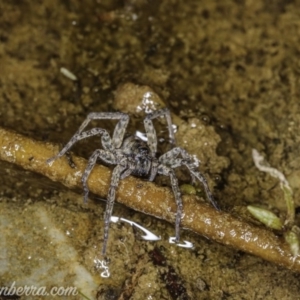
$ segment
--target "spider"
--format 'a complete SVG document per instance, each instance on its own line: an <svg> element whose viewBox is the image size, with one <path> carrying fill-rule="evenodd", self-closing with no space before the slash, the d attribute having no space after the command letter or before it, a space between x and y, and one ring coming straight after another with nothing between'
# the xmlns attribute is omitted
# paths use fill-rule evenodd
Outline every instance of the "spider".
<svg viewBox="0 0 300 300"><path fill-rule="evenodd" d="M170 111L166 108L152 112L146 115L144 119L144 125L147 137L146 141L135 135L125 136L126 130L129 120L129 115L121 112L90 112L78 130L58 154L47 160L48 164L61 157L78 141L89 137L98 135L101 136L102 148L95 150L88 160L87 166L83 174L82 179L84 194L84 204L88 199L89 189L87 183L88 178L98 158L109 165L115 165L112 173L110 185L107 198L106 209L104 215L104 238L102 250L102 255L105 255L106 251L110 224L115 198L116 190L120 181L130 175L138 177L146 178L150 181L154 180L157 174L169 176L177 207L175 226L175 243L179 243L180 235L180 223L182 216L183 205L177 179L174 170L176 167L186 166L190 173L193 182L197 179L201 182L205 190L207 197L213 206L218 209L204 176L197 170L198 166L198 161L189 154L182 147L175 147L158 157L157 152L157 138L155 129L152 120L161 117L165 117L167 122L170 141L175 146L175 140ZM91 121L100 119L119 120L114 130L112 139L106 129L96 127L85 131L84 130Z"/></svg>

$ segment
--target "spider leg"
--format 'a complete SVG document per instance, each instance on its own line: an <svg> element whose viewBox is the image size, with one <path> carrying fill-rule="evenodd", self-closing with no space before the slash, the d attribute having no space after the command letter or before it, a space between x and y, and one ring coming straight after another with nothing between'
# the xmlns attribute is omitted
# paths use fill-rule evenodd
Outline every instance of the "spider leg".
<svg viewBox="0 0 300 300"><path fill-rule="evenodd" d="M88 198L89 190L87 183L88 178L91 172L95 165L98 158L109 164L116 164L116 160L114 155L110 152L102 149L96 149L90 157L87 164L85 171L83 172L82 179L81 177L84 193L84 203L87 203Z"/></svg>
<svg viewBox="0 0 300 300"><path fill-rule="evenodd" d="M167 122L169 134L170 142L175 145L175 140L174 131L172 125L171 115L169 109L165 108L163 108L147 115L144 120L144 125L147 137L147 144L149 147L151 153L151 157L154 159L156 155L157 151L157 138L156 131L153 124L152 120L158 118L162 116L165 116ZM154 160L153 160L151 168L150 176L149 177L149 181L153 181L157 173L158 169L158 162Z"/></svg>
<svg viewBox="0 0 300 300"><path fill-rule="evenodd" d="M207 197L210 202L214 207L215 209L220 210L216 202L215 201L213 196L209 188L207 181L203 175L201 173L190 168L188 167L190 166L186 165L191 173L193 175L201 182L203 186Z"/></svg>
<svg viewBox="0 0 300 300"><path fill-rule="evenodd" d="M129 121L129 117L128 114L123 113L119 112L91 112L93 113L89 113L87 117L78 130L76 134L80 134L89 123L93 120L119 120L114 130L112 141L114 148L118 148L121 146L126 129L127 126ZM105 148L105 146L103 143L103 147Z"/></svg>
<svg viewBox="0 0 300 300"><path fill-rule="evenodd" d="M120 178L121 180L131 175L135 168L135 164L133 162L127 161L128 164L127 169L125 169L123 173L120 176Z"/></svg>
<svg viewBox="0 0 300 300"><path fill-rule="evenodd" d="M105 255L106 251L109 232L109 229L110 221L113 209L114 202L115 200L116 190L118 186L122 172L127 168L122 165L117 165L114 169L112 173L111 182L107 198L106 208L104 216L104 238L102 251L102 255Z"/></svg>
<svg viewBox="0 0 300 300"><path fill-rule="evenodd" d="M192 156L187 153L187 151L180 147L175 147L161 156L158 159L160 163L169 166L173 169L181 166L184 165L187 167L191 175L193 182L196 178L197 179L201 182L204 188L207 198L216 209L219 210L219 209L209 188L207 181L203 175L198 171L196 171L196 168L198 168L198 164L195 161ZM178 158L178 157L180 153L181 157Z"/></svg>
<svg viewBox="0 0 300 300"><path fill-rule="evenodd" d="M172 126L172 122L170 113L169 109L165 108L152 112L154 113L147 114L147 115L144 120L144 124L146 132L147 138L147 143L150 149L151 155L153 157L155 157L157 150L157 140L156 131L153 124L152 120L158 118L162 116L165 116L168 125L169 137L172 144L175 144L175 140L174 131Z"/></svg>
<svg viewBox="0 0 300 300"><path fill-rule="evenodd" d="M177 206L176 218L175 223L175 242L179 244L180 236L180 224L182 216L183 211L183 207L182 200L177 178L174 171L170 168L164 165L160 164L158 167L158 173L170 177L171 184Z"/></svg>
<svg viewBox="0 0 300 300"><path fill-rule="evenodd" d="M77 132L73 136L69 141L59 153L53 157L47 160L48 165L49 164L58 158L62 156L77 142L82 139L93 136L98 134L102 135L101 139L102 145L105 150L113 151L115 148L119 148L121 146L129 119L129 115L120 112L112 113L107 112L105 113L97 113L93 112L95 113L90 113L81 125ZM113 134L113 138L111 139L108 133L105 129L98 128L90 129L92 130L83 131L92 120L99 120L102 119L118 119L119 121L116 126Z"/></svg>
<svg viewBox="0 0 300 300"><path fill-rule="evenodd" d="M182 150L183 149L179 147L175 147L162 155L158 158L159 163L169 166L173 169L182 165L182 158L178 158L179 154L181 154Z"/></svg>
<svg viewBox="0 0 300 300"><path fill-rule="evenodd" d="M75 134L64 147L58 154L47 160L48 165L49 164L55 160L61 157L77 142L83 139L93 136L97 135L101 135L102 136L101 139L103 144L107 144L105 143L111 144L111 139L108 133L105 129L99 128L93 128L93 129L82 132L79 134Z"/></svg>
<svg viewBox="0 0 300 300"><path fill-rule="evenodd" d="M158 171L158 168L159 164L157 159L152 159L151 172L150 171L149 181L153 181L154 180L156 175Z"/></svg>

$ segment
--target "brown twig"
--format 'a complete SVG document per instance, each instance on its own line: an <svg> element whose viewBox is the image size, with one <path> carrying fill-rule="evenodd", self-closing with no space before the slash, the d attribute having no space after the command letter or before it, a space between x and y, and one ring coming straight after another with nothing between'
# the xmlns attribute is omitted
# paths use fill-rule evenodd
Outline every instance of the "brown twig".
<svg viewBox="0 0 300 300"><path fill-rule="evenodd" d="M279 237L270 231L247 223L233 217L227 213L217 211L206 203L202 203L194 196L184 196L184 216L182 220L182 226L216 241L244 251L296 271L300 271L300 257L293 257L287 244ZM4 129L0 129L0 159L16 164L24 168L44 175L55 181L58 181L71 188L76 187L81 187L81 175L86 165L86 159L75 157L73 159L77 167L75 169L70 167L66 158L62 158L54 162L52 166L47 165L46 160L58 152L58 147L48 143L39 142ZM133 177L129 177L121 181L116 197L117 201L136 210L174 223L174 215L176 211L176 205L171 190L156 185ZM92 172L88 182L90 190L101 197L106 197L110 180L111 170L98 164Z"/></svg>

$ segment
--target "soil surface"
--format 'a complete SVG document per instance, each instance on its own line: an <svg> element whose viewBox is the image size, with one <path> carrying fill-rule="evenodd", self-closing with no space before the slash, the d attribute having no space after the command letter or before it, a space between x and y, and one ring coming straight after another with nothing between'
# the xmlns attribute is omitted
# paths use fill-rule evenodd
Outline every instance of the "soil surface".
<svg viewBox="0 0 300 300"><path fill-rule="evenodd" d="M200 168L208 179L221 209L238 214L249 204L262 204L283 216L286 209L278 181L255 168L251 155L252 147L262 153L270 164L285 174L293 190L296 207L300 206L300 157L299 152L300 100L300 1L227 0L223 1L176 0L72 1L68 0L22 1L1 0L0 6L0 125L39 140L65 144L76 131L89 112L118 111L114 100L121 85L150 86L181 123L180 144L201 159ZM102 278L93 259L101 249L105 203L93 198L88 207L83 207L81 194L71 191L40 176L0 162L0 227L5 236L0 248L0 286L10 286L14 280L18 285L55 286L77 285L85 295L92 299L298 299L300 292L299 275L255 257L213 242L193 233L182 230L184 239L195 244L192 250L168 244L168 237L174 235L174 226L115 204L114 214L139 223L162 237L162 241L149 243L140 239L132 227L122 224L112 224L110 232L110 278ZM71 150L87 158L99 145L98 138L80 143ZM142 115L134 114L128 132L142 129ZM62 247L51 230L43 232L39 226L53 226L58 233L66 233ZM77 76L75 81L60 72L62 66ZM116 123L109 121L98 125L112 131ZM90 273L90 285L84 285L79 279ZM158 130L158 138L167 139L166 130ZM182 183L189 183L186 174L178 174ZM57 255L62 249L68 249L72 255ZM50 273L48 279L41 276L41 271ZM73 299L84 299L79 294ZM170 184L165 179L160 184Z"/></svg>

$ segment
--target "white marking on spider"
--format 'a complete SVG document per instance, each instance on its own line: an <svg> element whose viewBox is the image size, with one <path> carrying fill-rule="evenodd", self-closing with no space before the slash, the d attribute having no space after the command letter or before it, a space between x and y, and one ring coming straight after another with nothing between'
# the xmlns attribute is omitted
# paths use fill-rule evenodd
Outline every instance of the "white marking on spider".
<svg viewBox="0 0 300 300"><path fill-rule="evenodd" d="M148 140L147 135L145 133L138 131L136 131L135 136L145 142L149 141Z"/></svg>

